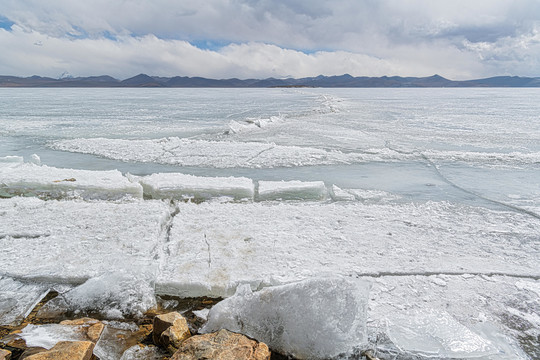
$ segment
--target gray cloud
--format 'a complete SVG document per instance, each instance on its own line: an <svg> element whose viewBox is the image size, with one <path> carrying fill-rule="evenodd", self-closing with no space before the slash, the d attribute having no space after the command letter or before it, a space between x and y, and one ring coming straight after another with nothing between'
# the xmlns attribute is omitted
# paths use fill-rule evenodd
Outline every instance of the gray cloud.
<svg viewBox="0 0 540 360"><path fill-rule="evenodd" d="M410 0L406 2L398 0L333 0L209 0L199 3L169 0L94 1L60 0L45 2L38 0L3 0L0 15L15 24L11 31L0 30L0 40L3 51L0 71L21 74L69 70L73 74L108 72L106 68L118 69L113 75L122 75L127 70L165 75L242 76L286 75L301 76L347 72L358 75L430 75L436 73L453 78L463 78L507 74L539 76L538 63L540 52L537 41L540 24L540 2L533 0L459 0L451 1ZM195 44L205 43L224 44L225 48L208 51L195 48L185 41ZM27 48L24 43L29 40L44 46ZM33 56L18 62L9 60L24 58L24 54ZM124 61L123 67L114 65Z"/></svg>

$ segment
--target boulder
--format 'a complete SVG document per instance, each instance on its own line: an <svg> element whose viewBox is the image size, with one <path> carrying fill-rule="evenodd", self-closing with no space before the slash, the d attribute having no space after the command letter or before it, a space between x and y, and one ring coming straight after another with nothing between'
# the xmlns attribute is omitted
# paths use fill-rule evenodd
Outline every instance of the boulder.
<svg viewBox="0 0 540 360"><path fill-rule="evenodd" d="M49 350L25 357L25 360L89 360L92 358L94 343L87 341L62 341L57 343L54 347Z"/></svg>
<svg viewBox="0 0 540 360"><path fill-rule="evenodd" d="M203 335L199 335L191 337L183 342L180 347L171 358L171 360L186 360L209 359L232 360L269 360L271 355L267 345L250 339L243 335L227 331L223 329L217 332Z"/></svg>
<svg viewBox="0 0 540 360"><path fill-rule="evenodd" d="M191 336L191 334L186 320L182 315L177 312L170 312L170 313L159 315L154 318L153 325L153 340L155 344L166 348L170 345L176 348L178 348L183 341Z"/></svg>
<svg viewBox="0 0 540 360"><path fill-rule="evenodd" d="M0 349L0 360L10 360L11 358L11 352L7 350L3 349Z"/></svg>

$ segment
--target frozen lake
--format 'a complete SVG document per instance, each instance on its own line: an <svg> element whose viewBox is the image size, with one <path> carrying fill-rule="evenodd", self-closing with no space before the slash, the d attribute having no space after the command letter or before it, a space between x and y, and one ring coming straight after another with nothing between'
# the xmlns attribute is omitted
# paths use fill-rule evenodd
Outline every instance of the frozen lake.
<svg viewBox="0 0 540 360"><path fill-rule="evenodd" d="M423 358L525 359L539 357L540 315L540 89L470 89L0 89L0 269L0 324L16 323L47 289L62 284L64 291L89 279L111 281L106 274L133 274L135 290L141 281L158 294L181 296L232 296L239 285L248 284L254 290L333 275L370 283L367 317L368 346L385 358L414 359ZM148 294L136 295L132 301L147 304ZM453 338L455 331L470 335ZM121 308L122 314L133 315L129 309ZM353 343L342 349L352 353Z"/></svg>

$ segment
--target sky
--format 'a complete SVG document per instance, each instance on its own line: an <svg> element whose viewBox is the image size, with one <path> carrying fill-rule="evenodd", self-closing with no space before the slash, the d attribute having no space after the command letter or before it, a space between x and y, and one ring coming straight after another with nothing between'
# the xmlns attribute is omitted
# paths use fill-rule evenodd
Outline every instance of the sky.
<svg viewBox="0 0 540 360"><path fill-rule="evenodd" d="M155 76L198 76L221 79L228 78L306 77L310 76L350 74L354 76L430 76L436 74L455 80L472 79L504 75L540 77L540 0L207 0L201 1L169 0L0 0L0 75L59 77L66 73L76 77L108 74L121 80L142 73Z"/></svg>

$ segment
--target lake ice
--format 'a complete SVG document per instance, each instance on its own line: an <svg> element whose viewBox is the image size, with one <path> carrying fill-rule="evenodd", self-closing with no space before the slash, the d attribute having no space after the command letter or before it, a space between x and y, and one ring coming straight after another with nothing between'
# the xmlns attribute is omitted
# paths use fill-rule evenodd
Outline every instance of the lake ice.
<svg viewBox="0 0 540 360"><path fill-rule="evenodd" d="M323 294L321 304L332 302L318 287L324 279L334 279L338 290L351 280L369 283L369 289L355 294L357 302L368 298L364 324L367 338L339 336L339 328L327 328L331 335L344 340L338 351L357 357L361 349L372 349L382 358L424 358L525 359L539 357L540 299L540 109L538 89L199 89L0 89L0 324L19 323L49 289L60 290L65 296L42 311L59 312L100 312L109 319L137 316L154 305L153 295L198 296L222 296L242 302L288 286L292 294L302 294L300 303L294 295L281 295L285 303L270 304L268 310L286 318L303 311L313 294ZM304 340L292 336L275 340L274 346L292 354ZM313 314L298 320L296 335L323 322ZM219 314L220 324L233 324L227 317L242 309L231 308ZM348 321L346 315L329 312L326 321ZM247 311L246 322L265 322ZM274 333L273 323L268 322L266 330ZM244 295L234 293L244 286Z"/></svg>

